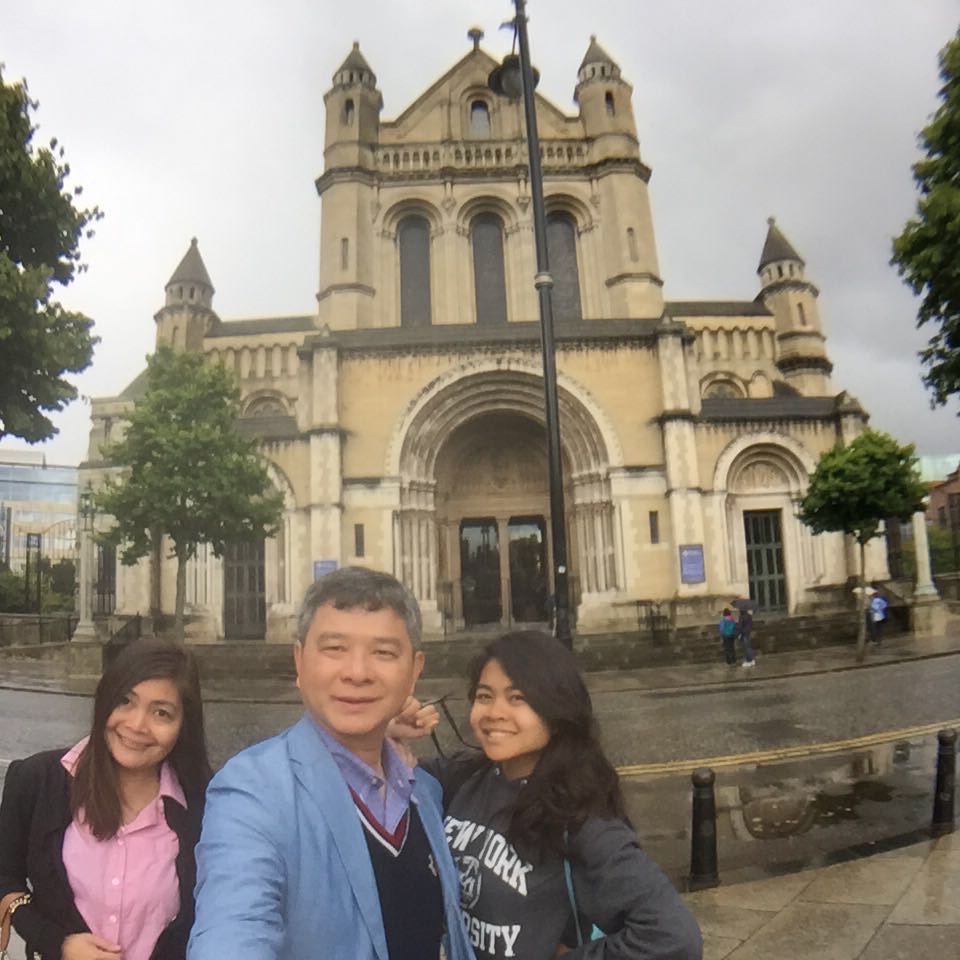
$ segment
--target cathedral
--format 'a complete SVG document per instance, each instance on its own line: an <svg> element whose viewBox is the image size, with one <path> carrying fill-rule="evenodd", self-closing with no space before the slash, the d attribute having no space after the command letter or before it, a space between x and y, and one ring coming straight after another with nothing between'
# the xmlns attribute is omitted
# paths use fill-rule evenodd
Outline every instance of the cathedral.
<svg viewBox="0 0 960 960"><path fill-rule="evenodd" d="M286 506L281 528L264 542L237 544L220 559L201 548L187 575L188 638L287 641L298 600L311 580L340 565L359 564L391 571L412 588L421 603L428 639L547 620L551 601L551 525L533 223L522 106L492 94L487 77L498 65L471 32L472 49L395 118L384 119L377 76L355 43L325 92L325 165L314 184L321 201L318 306L303 315L231 321L214 312L214 287L195 239L174 271L155 319L157 343L197 352L235 372L242 391L242 430L258 437ZM554 308L559 412L572 609L578 636L632 628L640 606L653 601L677 624L706 623L734 596L750 596L762 615L807 613L846 602L857 561L839 534L812 536L795 511L820 454L866 429L867 416L857 401L833 385L817 291L802 258L773 219L757 226L758 286L753 300L696 302L665 299L648 191L651 170L641 154L628 79L593 37L576 75L574 116L537 97ZM159 555L126 569L101 550L98 568L117 614L173 611L174 563ZM105 471L100 445L123 430L123 414L144 390L141 375L118 396L93 401L90 449L79 481L97 483ZM869 577L886 577L886 556L879 543L869 550Z"/></svg>

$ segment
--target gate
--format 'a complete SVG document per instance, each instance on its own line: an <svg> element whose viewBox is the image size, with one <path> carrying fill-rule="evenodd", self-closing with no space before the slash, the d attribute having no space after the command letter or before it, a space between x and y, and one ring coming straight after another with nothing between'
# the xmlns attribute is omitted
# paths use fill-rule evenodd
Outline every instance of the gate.
<svg viewBox="0 0 960 960"><path fill-rule="evenodd" d="M223 556L224 578L224 635L227 640L263 640L266 633L265 569L264 560L264 539L254 541L229 544Z"/></svg>
<svg viewBox="0 0 960 960"><path fill-rule="evenodd" d="M777 510L743 512L750 597L754 602L758 611L769 612L785 611L787 607L787 598L781 523L781 512Z"/></svg>

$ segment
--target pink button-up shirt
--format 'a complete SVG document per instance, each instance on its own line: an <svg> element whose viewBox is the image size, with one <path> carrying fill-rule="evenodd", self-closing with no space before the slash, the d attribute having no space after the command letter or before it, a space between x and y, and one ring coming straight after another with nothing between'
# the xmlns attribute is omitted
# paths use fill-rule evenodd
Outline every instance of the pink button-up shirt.
<svg viewBox="0 0 960 960"><path fill-rule="evenodd" d="M180 901L175 862L179 849L178 838L165 819L162 796L169 796L186 808L185 796L172 768L165 762L161 767L159 794L132 822L121 827L115 837L105 841L97 840L83 822L73 821L66 830L62 853L64 863L77 908L92 932L120 945L124 960L148 960L161 933L179 912ZM85 738L62 758L63 766L71 773L85 744Z"/></svg>

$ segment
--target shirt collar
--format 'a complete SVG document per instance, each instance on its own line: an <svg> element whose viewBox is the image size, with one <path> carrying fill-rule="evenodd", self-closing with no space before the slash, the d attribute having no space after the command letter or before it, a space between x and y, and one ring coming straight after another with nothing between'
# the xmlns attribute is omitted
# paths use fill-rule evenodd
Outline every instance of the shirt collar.
<svg viewBox="0 0 960 960"><path fill-rule="evenodd" d="M382 754L383 776L354 754L308 714L310 720L322 743L329 751L346 785L380 825L392 832L405 814L413 798L414 770L405 763L395 748L389 741L385 741Z"/></svg>
<svg viewBox="0 0 960 960"><path fill-rule="evenodd" d="M311 717L314 726L321 740L327 748L351 786L354 775L362 777L365 783L375 779L380 786L385 780L389 786L396 789L408 788L415 780L413 768L407 765L396 748L389 739L384 741L382 760L384 773L382 776L334 737L327 729Z"/></svg>
<svg viewBox="0 0 960 960"><path fill-rule="evenodd" d="M186 809L188 807L185 795L174 770L169 762L164 761L160 769L158 797L169 797ZM72 777L81 754L89 741L89 737L85 737L68 750L61 759L62 765Z"/></svg>

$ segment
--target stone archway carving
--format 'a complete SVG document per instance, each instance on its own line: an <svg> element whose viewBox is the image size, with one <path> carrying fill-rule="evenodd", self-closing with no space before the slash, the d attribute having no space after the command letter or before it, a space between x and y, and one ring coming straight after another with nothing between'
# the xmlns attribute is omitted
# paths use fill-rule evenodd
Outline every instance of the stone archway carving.
<svg viewBox="0 0 960 960"><path fill-rule="evenodd" d="M727 545L728 579L736 585L747 583L748 573L744 525L745 511L779 511L787 578L787 590L790 608L795 609L801 589L817 581L823 575L823 548L796 517L796 506L807 488L810 473L815 469L815 459L803 445L790 436L772 430L739 436L728 445L718 458L713 477L714 489L719 499L718 520L721 526L721 541Z"/></svg>
<svg viewBox="0 0 960 960"><path fill-rule="evenodd" d="M439 561L436 494L438 457L451 436L485 417L503 415L543 425L543 386L535 363L502 358L465 365L428 384L399 420L388 448L386 474L399 479L400 501L394 529L395 569L427 606L438 598ZM622 464L622 449L608 420L591 396L570 378L558 377L558 394L567 497L566 512L575 551L571 551L573 572L579 579L581 594L609 592L623 583L614 541L613 509L609 481L610 467Z"/></svg>

